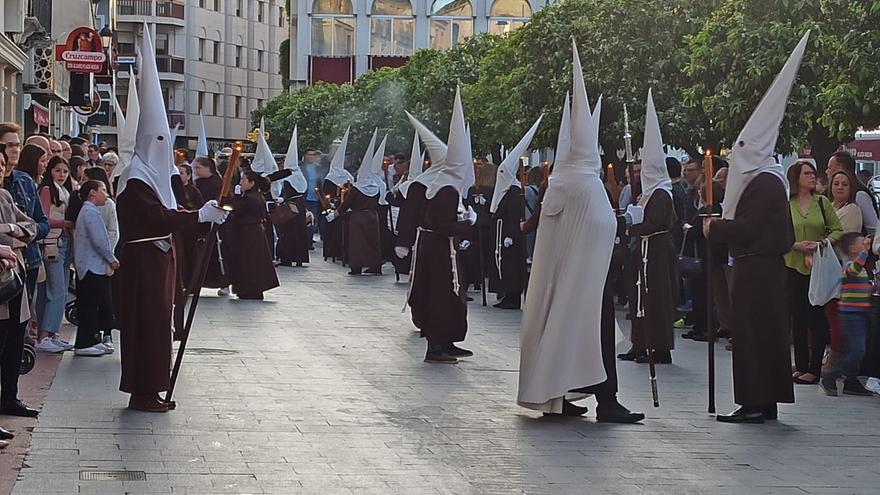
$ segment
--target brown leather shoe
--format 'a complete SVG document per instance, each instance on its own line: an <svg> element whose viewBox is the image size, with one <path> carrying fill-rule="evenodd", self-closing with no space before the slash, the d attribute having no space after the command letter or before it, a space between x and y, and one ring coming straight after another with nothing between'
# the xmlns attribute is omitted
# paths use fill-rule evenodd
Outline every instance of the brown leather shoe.
<svg viewBox="0 0 880 495"><path fill-rule="evenodd" d="M169 408L168 404L160 400L156 396L144 395L131 395L128 408L134 410L148 412L167 412Z"/></svg>
<svg viewBox="0 0 880 495"><path fill-rule="evenodd" d="M458 363L458 359L455 357L450 355L444 351L444 352L426 354L424 362L428 363L437 364L454 364Z"/></svg>

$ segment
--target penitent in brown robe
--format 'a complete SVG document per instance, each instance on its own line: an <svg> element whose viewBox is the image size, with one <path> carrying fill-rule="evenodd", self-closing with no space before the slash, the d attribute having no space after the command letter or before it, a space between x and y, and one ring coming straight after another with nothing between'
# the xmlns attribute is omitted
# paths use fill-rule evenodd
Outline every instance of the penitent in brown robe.
<svg viewBox="0 0 880 495"><path fill-rule="evenodd" d="M491 253L487 259L489 266L489 291L501 295L509 294L513 296L524 293L526 256L525 235L521 229L519 223L522 219L525 206L521 187L513 186L507 192L498 206L496 213L491 215L490 236ZM504 247L503 239L507 237L511 238L513 243L510 247ZM498 268L500 263L500 273Z"/></svg>
<svg viewBox="0 0 880 495"><path fill-rule="evenodd" d="M446 344L464 341L467 331L467 311L463 272L463 261L461 253L456 252L457 271L459 275L458 286L453 289L453 269L450 250L457 250L458 240L468 234L470 224L458 220L457 214L459 195L453 187L447 186L439 190L435 197L426 201L417 245L415 273L411 274L412 286L409 301L413 322L427 339L430 345Z"/></svg>
<svg viewBox="0 0 880 495"><path fill-rule="evenodd" d="M176 275L173 251L160 249L152 242L132 242L140 239L170 236L174 232L196 228L199 213L178 211L167 209L148 185L138 180L129 180L126 189L117 197L117 211L120 230L121 251L120 262L121 294L120 309L122 374L120 390L132 394L154 394L168 389L170 380L172 335L171 331L172 311Z"/></svg>
<svg viewBox="0 0 880 495"><path fill-rule="evenodd" d="M370 197L366 196L353 186L347 194L345 200L338 209L339 215L350 211L348 226L347 262L352 269L371 268L380 267L383 263L381 248L380 229L378 210L378 195Z"/></svg>
<svg viewBox="0 0 880 495"><path fill-rule="evenodd" d="M716 220L711 226L709 239L713 242L726 243L733 259L731 295L734 335L733 361L734 401L741 406L759 406L794 402L793 386L791 378L791 360L786 267L783 258L795 241L789 207L783 184L775 175L761 172L745 189L737 204L735 220Z"/></svg>
<svg viewBox="0 0 880 495"><path fill-rule="evenodd" d="M232 202L233 210L226 224L228 232L233 233L228 238L227 244L229 275L233 293L242 298L260 298L263 292L279 286L265 229L268 224L268 217L263 194L255 187L241 196L235 197Z"/></svg>
<svg viewBox="0 0 880 495"><path fill-rule="evenodd" d="M209 262L203 287L208 288L221 288L229 285L229 280L228 275L224 273L227 260L221 269L220 252L221 248L225 258L226 251L224 244L225 239L224 235L226 228L221 226L219 230L219 240L216 247L211 251L211 258ZM196 180L195 184L201 194L204 201L208 201L218 198L222 185L222 180L220 176L214 175L209 178ZM197 249L201 249L204 245L206 241L204 235L197 238Z"/></svg>
<svg viewBox="0 0 880 495"><path fill-rule="evenodd" d="M343 258L343 224L341 219L337 219L332 222L327 222L325 225L323 243L323 256L325 260L331 258L334 260ZM339 187L331 181L325 179L323 183L322 191L325 196L330 196L329 200L339 205Z"/></svg>
<svg viewBox="0 0 880 495"><path fill-rule="evenodd" d="M288 265L292 263L309 263L309 247L308 230L306 226L306 209L305 196L297 192L286 180L282 187L282 197L286 198L286 203L275 207L282 208L292 208L296 210L296 215L284 224L276 227L278 235L277 254L282 264Z"/></svg>
<svg viewBox="0 0 880 495"><path fill-rule="evenodd" d="M674 349L674 310L678 287L676 264L677 256L670 231L676 222L672 198L669 192L664 190L657 190L651 196L644 209L644 222L630 227L630 234L635 244L631 253L632 278L629 285L629 311L632 323L631 340L634 348L639 351L647 349L649 345L657 352L668 351ZM636 282L638 275L638 268L642 264L641 238L649 236L646 273L648 289L643 301L645 318L636 318L638 296Z"/></svg>

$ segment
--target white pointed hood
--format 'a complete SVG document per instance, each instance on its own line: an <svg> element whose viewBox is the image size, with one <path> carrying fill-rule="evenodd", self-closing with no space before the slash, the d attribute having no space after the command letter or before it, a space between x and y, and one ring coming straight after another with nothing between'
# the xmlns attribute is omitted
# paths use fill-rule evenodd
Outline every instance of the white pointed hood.
<svg viewBox="0 0 880 495"><path fill-rule="evenodd" d="M289 176L283 180L288 183L298 194L305 194L308 187L307 181L299 165L298 142L298 129L295 125L291 138L285 159L283 165L284 169L290 170L293 173Z"/></svg>
<svg viewBox="0 0 880 495"><path fill-rule="evenodd" d="M406 199L409 187L411 186L416 178L422 174L424 162L422 157L422 153L420 149L419 137L418 130L414 134L413 143L409 162L409 166L406 179L395 186L405 200Z"/></svg>
<svg viewBox="0 0 880 495"><path fill-rule="evenodd" d="M265 177L279 170L273 154L265 138L265 123L263 117L260 124L256 150L251 165L251 170ZM281 192L282 185L279 180L271 183L272 197L279 197Z"/></svg>
<svg viewBox="0 0 880 495"><path fill-rule="evenodd" d="M557 166L561 163L565 162L570 154L571 146L571 116L569 92L566 92L563 106L554 159L554 165Z"/></svg>
<svg viewBox="0 0 880 495"><path fill-rule="evenodd" d="M575 42L572 39L573 63L573 79L570 136L570 150L563 163L558 163L554 170L554 175L560 178L587 174L599 176L602 166L598 146L598 129L597 124L601 114L601 97L594 110L591 114L580 60Z"/></svg>
<svg viewBox="0 0 880 495"><path fill-rule="evenodd" d="M375 155L375 147L378 129L374 129L372 136L358 169L354 186L363 194L369 197L376 196L379 192L379 187L374 177L373 166L373 162Z"/></svg>
<svg viewBox="0 0 880 495"><path fill-rule="evenodd" d="M454 104L445 154L441 164L435 164L432 145L420 131L422 137L431 153L432 165L428 172L422 174L419 181L427 186L426 198L430 200L444 187L451 186L457 190L460 197L465 197L469 188L474 184L475 178L471 151L471 147L466 128L460 94L460 88L457 88L454 100Z"/></svg>
<svg viewBox="0 0 880 495"><path fill-rule="evenodd" d="M130 163L134 152L140 109L136 78L133 71L130 69L129 82L129 90L124 122L120 129L118 139L119 161L118 165L114 168L113 175L114 178L119 177Z"/></svg>
<svg viewBox="0 0 880 495"><path fill-rule="evenodd" d="M638 205L643 207L647 204L651 196L655 191L664 190L672 194L672 185L666 164L666 155L663 149L663 143L662 136L651 89L649 88L646 107L646 120L643 147L640 154L641 160L641 178L642 194Z"/></svg>
<svg viewBox="0 0 880 495"><path fill-rule="evenodd" d="M385 150L387 142L387 135L385 135L374 155L371 165L372 177L379 190L379 196L378 200L379 204L384 206L388 204L386 197L387 189L387 184L385 180L385 172L382 167L384 162Z"/></svg>
<svg viewBox="0 0 880 495"><path fill-rule="evenodd" d="M345 133L331 160L328 173L325 179L333 183L339 187L344 187L347 183L354 182L354 177L344 167L347 145L349 137L350 127L345 130Z"/></svg>
<svg viewBox="0 0 880 495"><path fill-rule="evenodd" d="M781 123L784 116L789 95L799 69L810 34L808 30L799 42L742 130L732 148L730 156L730 165L723 203L723 219L734 219L738 202L743 192L751 181L760 173L770 173L778 177L784 185L788 198L788 184L783 167L773 157Z"/></svg>
<svg viewBox="0 0 880 495"><path fill-rule="evenodd" d="M544 115L541 115L497 168L495 187L490 208L490 213L495 213L501 202L511 187L515 186L522 187L517 177L518 167L521 158L527 151Z"/></svg>
<svg viewBox="0 0 880 495"><path fill-rule="evenodd" d="M124 115L120 104L114 91L111 95L113 108L116 115L117 125L116 124L117 129L121 131L125 126L126 120Z"/></svg>
<svg viewBox="0 0 880 495"><path fill-rule="evenodd" d="M169 209L177 209L177 204L171 185L171 175L177 171L173 161L173 144L169 130L166 110L160 84L150 32L145 25L140 46L141 62L138 91L140 112L138 116L137 130L133 156L130 164L122 173L118 188L118 195L123 193L129 180L141 180L152 188L162 204Z"/></svg>
<svg viewBox="0 0 880 495"><path fill-rule="evenodd" d="M204 116L201 111L199 114L199 125L197 147L195 154L195 158L202 157L208 157L208 147L205 127Z"/></svg>

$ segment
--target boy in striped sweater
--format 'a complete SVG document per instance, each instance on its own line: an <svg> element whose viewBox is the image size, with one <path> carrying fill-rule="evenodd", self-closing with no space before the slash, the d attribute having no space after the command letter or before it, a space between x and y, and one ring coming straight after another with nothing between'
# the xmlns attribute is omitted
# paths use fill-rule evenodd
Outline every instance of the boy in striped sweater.
<svg viewBox="0 0 880 495"><path fill-rule="evenodd" d="M870 326L869 315L873 286L865 265L871 245L871 239L858 233L847 233L840 239L838 247L843 256L840 294L838 302L838 315L843 336L843 349L839 352L832 352L820 382L821 388L826 395L837 396L837 379L844 377L843 393L851 395L873 395L861 383L858 378L858 371L866 350L866 341Z"/></svg>

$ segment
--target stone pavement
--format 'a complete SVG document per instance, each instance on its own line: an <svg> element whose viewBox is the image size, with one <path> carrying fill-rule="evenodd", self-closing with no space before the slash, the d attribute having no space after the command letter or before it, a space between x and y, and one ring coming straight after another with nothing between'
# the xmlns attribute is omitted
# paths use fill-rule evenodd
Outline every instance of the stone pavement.
<svg viewBox="0 0 880 495"><path fill-rule="evenodd" d="M501 494L524 493L622 494L864 494L880 492L880 398L824 397L812 386L797 387L797 404L781 407L780 421L759 425L724 425L706 413L705 344L680 340L673 365L658 366L661 408L651 408L647 366L620 362L621 402L648 415L643 425L606 425L594 423L593 414L577 419L547 419L515 405L520 313L471 304L470 333L464 346L475 351L475 357L453 366L423 364L424 344L401 309L406 288L391 276L351 278L342 267L317 260L307 269L279 268L282 287L267 294L266 302L204 297L177 391L178 409L163 415L126 411L127 397L117 391L119 371L118 355L95 358L64 356L33 435L31 448L13 493L140 493ZM729 355L718 345L718 410L732 409ZM81 481L90 471L143 471L144 481Z"/></svg>

